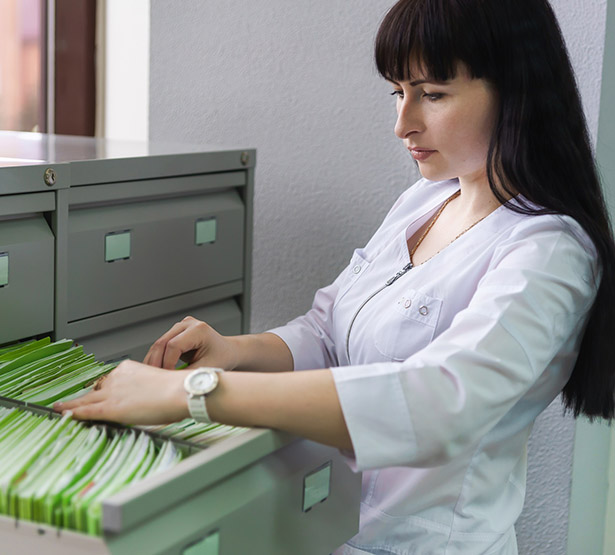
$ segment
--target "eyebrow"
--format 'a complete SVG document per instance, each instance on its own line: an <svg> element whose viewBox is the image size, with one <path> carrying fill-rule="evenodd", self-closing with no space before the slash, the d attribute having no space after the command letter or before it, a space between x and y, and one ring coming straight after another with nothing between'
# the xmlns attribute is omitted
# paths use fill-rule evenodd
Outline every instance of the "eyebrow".
<svg viewBox="0 0 615 555"><path fill-rule="evenodd" d="M418 79L410 82L410 86L415 87L425 83L429 84L442 85L446 85L450 84L450 80L442 80L422 79ZM399 82L389 79L386 80L393 85L398 85L399 87Z"/></svg>
<svg viewBox="0 0 615 555"><path fill-rule="evenodd" d="M443 81L424 79L417 79L419 80L414 80L409 83L413 87L426 83L430 84L443 85L447 84L450 82L447 80Z"/></svg>

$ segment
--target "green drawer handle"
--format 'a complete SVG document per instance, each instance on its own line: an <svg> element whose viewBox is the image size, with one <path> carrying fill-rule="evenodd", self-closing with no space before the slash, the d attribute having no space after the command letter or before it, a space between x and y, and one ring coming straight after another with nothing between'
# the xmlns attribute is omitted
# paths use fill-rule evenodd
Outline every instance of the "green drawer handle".
<svg viewBox="0 0 615 555"><path fill-rule="evenodd" d="M217 234L217 221L215 217L211 218L199 219L195 221L195 245L201 245L215 242Z"/></svg>
<svg viewBox="0 0 615 555"><path fill-rule="evenodd" d="M9 284L9 257L8 253L0 253L0 287L3 287Z"/></svg>
<svg viewBox="0 0 615 555"><path fill-rule="evenodd" d="M309 511L313 506L326 500L330 493L332 461L329 461L308 474L304 478L303 503L303 512Z"/></svg>
<svg viewBox="0 0 615 555"><path fill-rule="evenodd" d="M112 232L105 235L105 262L111 262L129 259L131 255L131 234L130 230L119 232Z"/></svg>

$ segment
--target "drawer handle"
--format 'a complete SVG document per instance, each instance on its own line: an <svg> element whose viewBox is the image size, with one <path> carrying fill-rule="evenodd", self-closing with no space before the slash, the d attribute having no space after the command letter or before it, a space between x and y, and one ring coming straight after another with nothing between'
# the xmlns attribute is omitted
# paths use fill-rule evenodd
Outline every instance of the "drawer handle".
<svg viewBox="0 0 615 555"><path fill-rule="evenodd" d="M209 218L201 218L195 221L195 244L200 245L213 243L216 241L217 231L217 221L215 217Z"/></svg>
<svg viewBox="0 0 615 555"><path fill-rule="evenodd" d="M131 230L125 230L120 232L112 232L105 235L105 262L114 262L118 260L128 260L131 256Z"/></svg>
<svg viewBox="0 0 615 555"><path fill-rule="evenodd" d="M317 504L325 501L329 497L331 484L331 479L332 461L329 461L321 466L304 476L303 485L303 512L308 512Z"/></svg>
<svg viewBox="0 0 615 555"><path fill-rule="evenodd" d="M0 287L3 287L9 284L9 257L8 253L4 252L5 253L0 253Z"/></svg>

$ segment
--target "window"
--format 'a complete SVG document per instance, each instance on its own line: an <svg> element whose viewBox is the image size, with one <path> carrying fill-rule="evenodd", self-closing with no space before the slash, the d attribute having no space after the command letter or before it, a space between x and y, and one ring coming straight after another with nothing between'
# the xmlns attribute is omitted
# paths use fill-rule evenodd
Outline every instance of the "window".
<svg viewBox="0 0 615 555"><path fill-rule="evenodd" d="M2 39L2 47L0 51L0 129L24 131L46 131L46 0L0 0L1 15L0 20L0 35Z"/></svg>
<svg viewBox="0 0 615 555"><path fill-rule="evenodd" d="M0 129L7 130L45 132L51 129L54 133L78 135L94 135L96 114L96 26L97 0L0 0L0 30L2 41L0 52ZM53 29L52 40L48 40L47 28ZM52 67L52 75L47 74L48 66ZM48 23L50 16L54 25ZM47 45L52 45L51 53Z"/></svg>

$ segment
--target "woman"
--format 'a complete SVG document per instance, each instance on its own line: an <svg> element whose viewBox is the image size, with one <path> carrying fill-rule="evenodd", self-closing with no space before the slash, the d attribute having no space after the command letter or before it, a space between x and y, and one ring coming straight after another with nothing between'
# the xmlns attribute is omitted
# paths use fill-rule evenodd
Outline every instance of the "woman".
<svg viewBox="0 0 615 555"><path fill-rule="evenodd" d="M193 368L208 366L241 371L218 374L218 386L207 395L204 415L223 423L283 429L345 450L351 465L364 472L360 532L337 553L410 554L516 554L514 524L523 506L526 467L525 448L534 418L563 390L566 406L574 413L611 419L614 415L615 349L606 341L614 327L609 311L614 302L614 246L590 148L575 81L556 20L546 0L400 0L383 19L376 41L376 66L392 86L399 114L395 129L425 177L401 196L368 244L357 252L334 283L317 292L310 312L285 326L259 335L222 337L204 323L187 317L154 343L143 364L124 361L96 391L55 408L72 411L76 417L153 424L187 417L189 412L183 381L191 371L169 372L181 356Z"/></svg>

